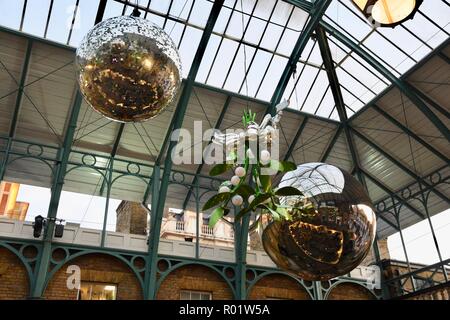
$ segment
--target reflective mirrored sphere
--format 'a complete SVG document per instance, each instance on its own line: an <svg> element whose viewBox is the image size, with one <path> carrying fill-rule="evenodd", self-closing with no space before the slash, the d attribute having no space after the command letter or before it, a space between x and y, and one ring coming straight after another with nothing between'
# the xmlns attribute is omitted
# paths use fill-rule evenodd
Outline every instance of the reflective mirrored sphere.
<svg viewBox="0 0 450 320"><path fill-rule="evenodd" d="M174 43L164 30L147 20L142 18L131 16L119 16L104 21L98 24L85 36L76 52L76 62L80 89L87 102L98 112L110 119L122 122L134 122L143 121L153 118L166 108L177 94L181 83L181 65L178 52Z"/></svg>
<svg viewBox="0 0 450 320"><path fill-rule="evenodd" d="M286 221L276 222L271 220L263 219L264 229L262 233L262 241L265 250L277 266L308 281L323 281L348 273L360 264L369 251L375 236L376 224L376 216L370 200L363 186L350 174L334 166L322 163L310 163L297 166L296 170L286 174L280 183L280 187L291 186L298 188L305 197L286 197L281 200L282 204L291 206L292 221ZM294 208L300 204L307 209L301 211Z"/></svg>

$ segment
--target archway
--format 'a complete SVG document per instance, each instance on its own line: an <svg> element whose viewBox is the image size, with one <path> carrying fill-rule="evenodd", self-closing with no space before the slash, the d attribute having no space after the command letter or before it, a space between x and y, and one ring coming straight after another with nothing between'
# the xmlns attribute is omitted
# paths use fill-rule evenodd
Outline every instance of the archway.
<svg viewBox="0 0 450 320"><path fill-rule="evenodd" d="M78 298L78 289L69 289L67 285L67 281L71 273L67 273L67 266L75 265L79 267L81 271L81 281L89 283L99 283L115 285L117 289L116 300L135 300L143 298L142 289L138 279L135 274L129 267L129 266L119 259L111 255L98 253L89 253L70 260L57 271L50 280L44 293L44 299L62 299L73 300Z"/></svg>
<svg viewBox="0 0 450 320"><path fill-rule="evenodd" d="M376 298L372 292L363 286L359 284L351 282L338 282L330 288L325 298L325 299L330 300L375 300Z"/></svg>
<svg viewBox="0 0 450 320"><path fill-rule="evenodd" d="M197 292L210 293L212 299L219 300L226 300L233 299L233 291L223 277L215 270L206 266L198 264L187 264L174 269L165 277L160 286L157 293L157 300L180 300L180 291L192 291Z"/></svg>
<svg viewBox="0 0 450 320"><path fill-rule="evenodd" d="M4 247L0 247L0 300L13 300L26 299L29 294L29 282L28 273L23 263L16 254Z"/></svg>
<svg viewBox="0 0 450 320"><path fill-rule="evenodd" d="M253 300L281 299L286 300L310 300L311 298L309 294L305 288L298 282L293 278L283 274L276 273L264 276L260 279L251 287L248 295L248 299Z"/></svg>

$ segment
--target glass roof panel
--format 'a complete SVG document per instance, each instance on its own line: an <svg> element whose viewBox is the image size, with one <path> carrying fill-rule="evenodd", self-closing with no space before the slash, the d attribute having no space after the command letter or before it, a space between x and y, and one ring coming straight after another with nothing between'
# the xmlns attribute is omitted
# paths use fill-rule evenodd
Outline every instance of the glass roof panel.
<svg viewBox="0 0 450 320"><path fill-rule="evenodd" d="M301 9L281 0L226 0L215 26L199 69L196 81L260 99L270 101L297 40L308 19L308 13ZM330 24L364 49L395 76L400 77L440 44L448 39L450 28L450 4L445 0L424 1L414 18L394 28L373 28L349 0L336 0L331 3L322 19ZM100 0L28 0L0 1L0 10L7 13L0 23L4 26L20 30L76 47L94 23ZM180 0L160 1L140 0L139 4L144 17L164 28L174 40L179 49L183 65L183 77L187 76L214 0ZM322 59L319 47L310 39L297 65L296 78L289 81L283 96L290 99L297 98L292 108L326 117L334 117L336 113L326 73L322 66ZM346 106L349 114L358 110L386 88L390 83L353 52L327 34L328 42ZM132 12L135 1L108 0L103 19Z"/></svg>

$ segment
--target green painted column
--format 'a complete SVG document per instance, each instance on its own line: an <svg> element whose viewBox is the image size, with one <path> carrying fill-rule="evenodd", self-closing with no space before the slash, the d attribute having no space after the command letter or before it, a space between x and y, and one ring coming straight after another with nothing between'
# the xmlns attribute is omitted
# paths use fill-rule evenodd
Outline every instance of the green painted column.
<svg viewBox="0 0 450 320"><path fill-rule="evenodd" d="M41 298L45 289L48 270L50 263L52 245L52 241L55 222L50 220L56 218L58 208L64 182L65 173L67 169L67 165L71 150L81 104L83 99L81 93L77 90L74 100L71 112L70 119L63 143L58 154L58 162L53 180L50 203L47 216L49 220L43 236L43 247L36 265L34 286L31 289L31 298Z"/></svg>
<svg viewBox="0 0 450 320"><path fill-rule="evenodd" d="M250 215L245 215L240 222L235 222L235 248L236 270L236 276L235 274L236 282L236 300L246 300L248 292L247 293L246 278L246 258L247 254L248 234ZM238 212L235 210L236 214Z"/></svg>
<svg viewBox="0 0 450 320"><path fill-rule="evenodd" d="M164 162L163 172L160 186L158 192L159 194L157 203L152 205L152 232L149 239L149 254L148 258L149 268L149 274L146 280L148 283L148 292L144 293L147 299L156 299L156 279L157 255L161 226L161 221L163 216L168 189L170 182L170 177L172 166L172 161L171 154L177 143L177 139L171 139L169 144ZM194 57L192 65L187 78L185 82L170 126L173 131L181 128L188 105L198 71L209 40L211 36L214 26L217 20L224 2L224 0L216 0L213 5L201 39L198 46L197 51ZM166 138L173 132L168 132Z"/></svg>

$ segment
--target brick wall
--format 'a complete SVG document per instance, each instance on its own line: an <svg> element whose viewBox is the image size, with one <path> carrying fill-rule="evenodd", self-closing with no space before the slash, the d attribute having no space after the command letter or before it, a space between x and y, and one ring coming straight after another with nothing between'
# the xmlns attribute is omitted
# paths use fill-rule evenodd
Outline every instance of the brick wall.
<svg viewBox="0 0 450 320"><path fill-rule="evenodd" d="M252 288L249 294L248 299L253 300L264 300L269 298L281 299L304 300L310 300L309 296L305 289L298 284L295 280L285 275L273 274L264 277L257 282Z"/></svg>
<svg viewBox="0 0 450 320"><path fill-rule="evenodd" d="M191 290L195 291L212 292L212 300L226 300L233 299L233 295L231 289L222 277L214 271L204 266L198 265L187 265L173 271L165 278L160 287L157 294L157 300L180 300L180 290Z"/></svg>
<svg viewBox="0 0 450 320"><path fill-rule="evenodd" d="M342 283L334 287L328 296L328 300L373 300L376 298L367 289L359 285L352 283Z"/></svg>
<svg viewBox="0 0 450 320"><path fill-rule="evenodd" d="M0 300L11 299L24 299L28 296L29 292L28 276L26 270L24 266L17 256L8 250L0 247Z"/></svg>
<svg viewBox="0 0 450 320"><path fill-rule="evenodd" d="M73 260L56 272L55 276L51 280L44 294L45 299L77 299L77 290L69 290L66 284L67 278L70 274L66 273L68 265L78 265L81 270L81 281L100 282L117 285L117 300L142 299L142 291L139 283L133 272L129 269L127 265L113 257L107 255L97 254L93 254L79 257Z"/></svg>
<svg viewBox="0 0 450 320"><path fill-rule="evenodd" d="M116 222L116 232L135 234L142 235L147 235L147 212L140 203L133 202L129 201L122 201L116 210L117 217Z"/></svg>
<svg viewBox="0 0 450 320"><path fill-rule="evenodd" d="M446 282L446 284L439 285L434 288L431 288L422 293L419 292L405 297L404 299L407 300L450 300L450 284Z"/></svg>
<svg viewBox="0 0 450 320"><path fill-rule="evenodd" d="M81 269L81 281L98 282L117 285L117 299L142 299L142 290L138 281L134 274L127 265L113 257L101 254L89 254L73 260L56 272L44 293L44 299L77 299L77 290L69 290L66 285L67 278L70 274L66 273L68 265L78 265ZM162 283L157 295L157 299L168 300L179 300L181 290L187 290L211 292L214 300L224 300L233 299L232 291L222 277L214 271L204 266L198 265L188 265L175 270L168 275ZM28 281L25 268L17 257L8 250L0 248L0 300L7 299L26 299L29 293ZM278 299L288 299L305 300L310 298L307 292L293 279L285 275L273 274L260 279L252 288L247 299L260 300L273 298ZM373 299L372 295L365 289L355 284L341 284L330 292L330 299Z"/></svg>

